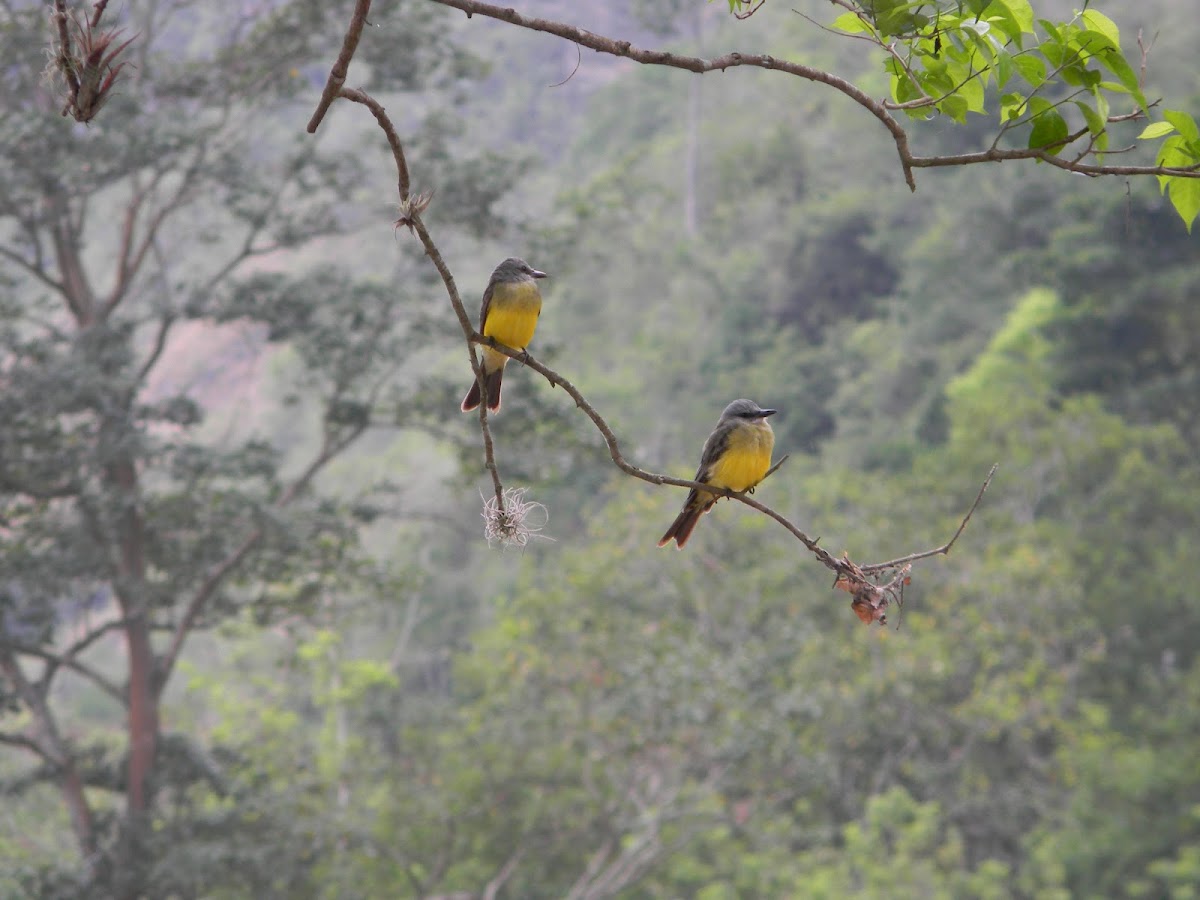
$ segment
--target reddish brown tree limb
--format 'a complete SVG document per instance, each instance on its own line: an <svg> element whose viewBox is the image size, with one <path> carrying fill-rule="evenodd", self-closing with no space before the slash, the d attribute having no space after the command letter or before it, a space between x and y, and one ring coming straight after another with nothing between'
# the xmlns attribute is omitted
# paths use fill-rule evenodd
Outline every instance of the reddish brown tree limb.
<svg viewBox="0 0 1200 900"><path fill-rule="evenodd" d="M14 642L10 642L13 652L20 655L33 656L46 662L46 672L39 680L39 684L44 687L51 679L47 677L59 668L65 668L73 671L94 684L123 707L127 704L124 690L106 676L71 655L55 653L42 647Z"/></svg>
<svg viewBox="0 0 1200 900"><path fill-rule="evenodd" d="M316 109L307 125L307 132L315 133L329 108L343 86L348 73L348 68L362 33L370 7L370 0L357 0L355 8L338 57L333 66Z"/></svg>
<svg viewBox="0 0 1200 900"><path fill-rule="evenodd" d="M59 37L59 48L55 60L57 66L67 83L68 87L68 107L73 105L78 95L80 85L72 61L73 57L68 25L69 15L66 9L64 0L55 0L53 18Z"/></svg>
<svg viewBox="0 0 1200 900"><path fill-rule="evenodd" d="M409 200L410 182L408 169L401 141L384 108L380 103L364 92L354 89L340 88L336 96L365 105L369 108L387 137L389 145L392 150L398 173L398 191L402 204Z"/></svg>

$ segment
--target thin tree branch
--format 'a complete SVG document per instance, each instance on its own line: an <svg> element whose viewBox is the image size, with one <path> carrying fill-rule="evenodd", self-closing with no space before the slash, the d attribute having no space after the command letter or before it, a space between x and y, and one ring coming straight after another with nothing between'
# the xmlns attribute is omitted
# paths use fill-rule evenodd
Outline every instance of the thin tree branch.
<svg viewBox="0 0 1200 900"><path fill-rule="evenodd" d="M206 157L207 145L202 143L195 158L184 174L178 187L171 196L150 218L146 224L143 239L130 256L130 246L122 243L122 252L113 286L103 306L101 318L107 318L123 299L133 279L139 271L157 236L158 230L166 219L184 204ZM132 239L133 221L136 217L140 199L129 211L130 219L126 224L129 229L127 236ZM147 189L147 195L152 192L157 183L157 178Z"/></svg>
<svg viewBox="0 0 1200 900"><path fill-rule="evenodd" d="M143 383L147 376L157 363L165 348L167 338L171 328L176 320L174 314L167 314L161 319L152 349L150 353L140 368L134 382L135 388Z"/></svg>
<svg viewBox="0 0 1200 900"><path fill-rule="evenodd" d="M60 499L77 496L81 489L78 483L70 481L60 485L34 485L23 481L9 473L0 471L0 489L10 492L22 494L40 500L47 500Z"/></svg>
<svg viewBox="0 0 1200 900"><path fill-rule="evenodd" d="M354 89L342 88L337 92L337 96L365 105L369 108L386 135L396 163L398 175L398 192L402 203L409 199L410 183L409 173L401 141L384 108L381 104L365 92ZM315 130L310 126L309 131Z"/></svg>
<svg viewBox="0 0 1200 900"><path fill-rule="evenodd" d="M340 53L332 68L318 105L307 125L307 130L310 134L316 132L330 106L345 82L348 72L348 68L362 33L370 7L370 0L357 0L354 12L347 30Z"/></svg>
<svg viewBox="0 0 1200 900"><path fill-rule="evenodd" d="M62 657L69 659L74 658L104 636L112 632L121 630L128 625L127 619L119 618L106 622L84 635L64 650Z"/></svg>
<svg viewBox="0 0 1200 900"><path fill-rule="evenodd" d="M499 871L487 884L481 895L480 900L494 900L505 883L509 880L524 856L525 851L524 847L519 846L505 863Z"/></svg>
<svg viewBox="0 0 1200 900"><path fill-rule="evenodd" d="M16 263L44 284L60 293L65 293L65 287L63 283L50 277L41 266L35 263L31 263L18 253L9 248L0 246L0 255Z"/></svg>
<svg viewBox="0 0 1200 900"><path fill-rule="evenodd" d="M498 512L504 513L503 487L494 453L494 448L488 420L485 380L480 359L475 347L475 332L457 289L454 278L425 226L419 213L414 211L411 215L412 227L441 276L466 340L473 372L481 387L481 400L479 406L479 421L484 444L485 466L491 474ZM513 358L522 358L518 352L514 351Z"/></svg>
<svg viewBox="0 0 1200 900"><path fill-rule="evenodd" d="M6 732L0 732L0 744L19 747L30 751L52 766L54 765L53 757L33 738L26 735Z"/></svg>
<svg viewBox="0 0 1200 900"><path fill-rule="evenodd" d="M52 678L55 671L60 667L70 669L90 681L118 702L123 708L126 704L126 696L124 691L115 683L101 673L71 656L64 654L58 654L44 648L16 642L10 642L13 651L18 654L35 657L46 662L46 669L38 683L44 688Z"/></svg>
<svg viewBox="0 0 1200 900"><path fill-rule="evenodd" d="M931 168L957 166L1012 160L1037 159L1064 170L1091 176L1131 176L1164 175L1194 178L1200 178L1200 163L1187 167L1096 165L1075 162L1061 158L1044 149L1038 148L1019 149L992 149L971 153L928 157L912 156L907 160L912 168Z"/></svg>
<svg viewBox="0 0 1200 900"><path fill-rule="evenodd" d="M64 0L55 0L53 17L59 36L59 49L55 59L57 67L64 77L68 86L68 106L74 105L79 93L80 84L72 62L71 44L68 26L68 14Z"/></svg>
<svg viewBox="0 0 1200 900"><path fill-rule="evenodd" d="M973 503L960 523L956 531L949 541L937 548L919 553L915 553L882 563L873 564L860 567L861 571L868 574L880 571L897 568L908 563L938 555L947 555L966 527L972 515L980 504L985 493L998 469L999 463L995 463L992 467L979 490Z"/></svg>

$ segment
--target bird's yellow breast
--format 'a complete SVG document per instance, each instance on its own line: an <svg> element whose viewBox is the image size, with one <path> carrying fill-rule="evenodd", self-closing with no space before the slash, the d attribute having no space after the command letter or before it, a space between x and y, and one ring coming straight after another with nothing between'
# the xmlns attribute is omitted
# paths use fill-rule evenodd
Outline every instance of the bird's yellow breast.
<svg viewBox="0 0 1200 900"><path fill-rule="evenodd" d="M535 333L542 302L537 286L532 282L512 284L500 284L495 287L482 333L514 349L524 349L529 345Z"/></svg>
<svg viewBox="0 0 1200 900"><path fill-rule="evenodd" d="M729 435L726 449L713 464L710 477L706 480L715 486L728 488L735 491L744 491L758 484L765 475L770 466L774 435L769 426L764 422L756 425L747 424L738 426Z"/></svg>

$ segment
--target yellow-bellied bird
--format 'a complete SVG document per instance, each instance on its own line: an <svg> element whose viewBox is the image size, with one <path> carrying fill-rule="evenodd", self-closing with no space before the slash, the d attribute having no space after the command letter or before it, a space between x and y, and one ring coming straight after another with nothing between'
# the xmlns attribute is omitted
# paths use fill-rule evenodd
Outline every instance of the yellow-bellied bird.
<svg viewBox="0 0 1200 900"><path fill-rule="evenodd" d="M776 409L765 409L749 399L738 399L729 404L723 412L716 427L705 443L698 472L693 480L706 484L739 492L751 489L763 479L770 467L775 436L766 418L776 413ZM714 506L719 496L692 488L684 504L683 509L659 542L660 547L674 539L679 549L683 548L701 516Z"/></svg>
<svg viewBox="0 0 1200 900"><path fill-rule="evenodd" d="M543 302L536 280L547 277L547 273L534 269L521 259L510 257L499 264L493 272L483 296L480 318L480 333L512 348L524 350L533 338ZM488 409L494 412L500 410L503 369L511 358L485 345L482 349L482 367L486 384ZM472 384L461 405L461 410L466 412L478 408L481 398L480 386L477 379Z"/></svg>

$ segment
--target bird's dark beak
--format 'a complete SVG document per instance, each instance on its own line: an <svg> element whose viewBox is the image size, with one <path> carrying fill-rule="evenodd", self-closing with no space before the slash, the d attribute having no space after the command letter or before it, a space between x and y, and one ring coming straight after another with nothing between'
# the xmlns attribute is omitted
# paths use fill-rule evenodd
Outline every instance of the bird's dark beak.
<svg viewBox="0 0 1200 900"><path fill-rule="evenodd" d="M777 410L773 409L764 409L760 408L758 412L760 416L765 418L770 416L776 414Z"/></svg>
<svg viewBox="0 0 1200 900"><path fill-rule="evenodd" d="M540 279L548 277L548 273L537 270L532 270L530 274L536 279Z"/></svg>

